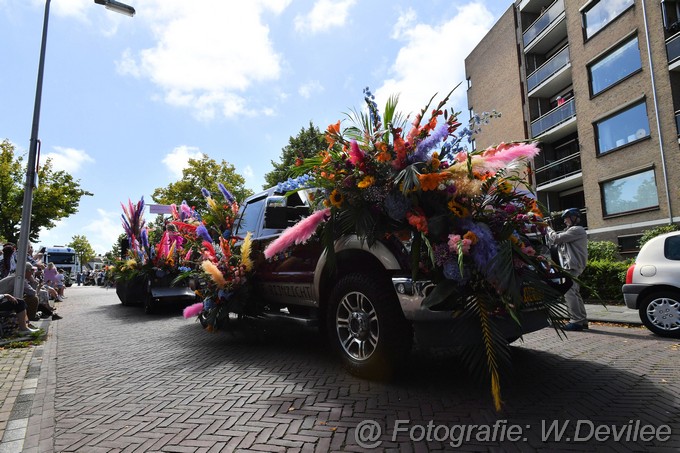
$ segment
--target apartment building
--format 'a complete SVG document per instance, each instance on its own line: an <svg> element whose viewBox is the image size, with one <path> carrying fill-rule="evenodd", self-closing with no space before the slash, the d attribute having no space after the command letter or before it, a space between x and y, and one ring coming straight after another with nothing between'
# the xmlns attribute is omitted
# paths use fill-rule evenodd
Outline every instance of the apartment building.
<svg viewBox="0 0 680 453"><path fill-rule="evenodd" d="M482 148L503 140L532 139L540 143L542 151L534 162L533 177L539 200L550 213L574 206L580 209L591 240L608 240L618 243L622 252L635 252L641 231L656 226L680 222L680 0L517 0L508 9L465 61L468 84L468 105L471 115L495 109L502 113L501 121L491 120L475 138L476 147Z"/></svg>

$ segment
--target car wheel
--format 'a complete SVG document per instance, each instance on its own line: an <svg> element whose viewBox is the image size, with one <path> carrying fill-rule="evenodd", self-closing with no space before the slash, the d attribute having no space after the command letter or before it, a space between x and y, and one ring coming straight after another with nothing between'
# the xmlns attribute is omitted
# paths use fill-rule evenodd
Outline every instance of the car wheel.
<svg viewBox="0 0 680 453"><path fill-rule="evenodd" d="M350 373L362 377L377 379L384 379L389 377L411 349L413 334L410 324L404 319L395 291L389 284L361 274L349 274L341 279L334 288L331 295L327 312L327 332L332 346L340 355L344 365Z"/></svg>
<svg viewBox="0 0 680 453"><path fill-rule="evenodd" d="M649 330L658 335L663 337L680 338L680 293L671 291L661 291L649 295L640 301L639 312L640 317L643 323Z"/></svg>

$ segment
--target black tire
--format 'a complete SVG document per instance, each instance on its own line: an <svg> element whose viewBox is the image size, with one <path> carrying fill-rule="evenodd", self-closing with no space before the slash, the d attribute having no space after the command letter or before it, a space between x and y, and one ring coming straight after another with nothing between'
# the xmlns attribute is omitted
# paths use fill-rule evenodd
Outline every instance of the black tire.
<svg viewBox="0 0 680 453"><path fill-rule="evenodd" d="M680 293L668 290L666 291L659 291L646 296L639 302L639 314L643 323L650 331L659 336L673 338L680 338Z"/></svg>
<svg viewBox="0 0 680 453"><path fill-rule="evenodd" d="M404 318L395 292L389 283L361 274L348 274L340 279L332 291L327 312L327 332L332 347L339 353L346 369L351 373L360 377L375 379L385 379L390 377L398 366L405 360L412 346L413 336L411 325Z"/></svg>

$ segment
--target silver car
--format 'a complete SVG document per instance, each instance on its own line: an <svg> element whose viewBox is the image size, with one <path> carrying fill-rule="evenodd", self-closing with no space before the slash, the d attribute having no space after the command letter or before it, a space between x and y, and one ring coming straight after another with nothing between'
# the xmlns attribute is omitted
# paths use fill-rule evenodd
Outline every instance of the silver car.
<svg viewBox="0 0 680 453"><path fill-rule="evenodd" d="M641 320L648 329L659 336L676 338L680 338L680 232L673 232L654 237L643 245L633 265L627 270L626 281L622 288L624 299L627 307L639 310Z"/></svg>

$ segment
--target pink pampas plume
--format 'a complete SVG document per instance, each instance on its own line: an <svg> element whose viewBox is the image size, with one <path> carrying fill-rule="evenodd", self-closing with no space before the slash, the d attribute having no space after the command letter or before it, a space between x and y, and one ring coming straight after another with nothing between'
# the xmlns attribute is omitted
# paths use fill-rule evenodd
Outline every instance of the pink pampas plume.
<svg viewBox="0 0 680 453"><path fill-rule="evenodd" d="M536 156L540 151L536 143L509 144L503 144L503 143L496 147L487 149L482 155L483 161L482 166L493 169L502 168L512 161L518 159L530 159Z"/></svg>
<svg viewBox="0 0 680 453"><path fill-rule="evenodd" d="M203 302L198 302L200 303L196 303L184 308L183 313L184 318L188 319L196 316L202 312L203 310Z"/></svg>
<svg viewBox="0 0 680 453"><path fill-rule="evenodd" d="M316 212L302 220L293 226L288 228L275 240L267 246L264 252L265 258L268 259L286 249L292 245L306 242L314 233L317 227L321 222L325 221L326 217L330 211L330 207Z"/></svg>

